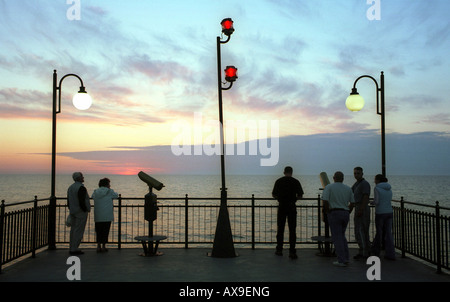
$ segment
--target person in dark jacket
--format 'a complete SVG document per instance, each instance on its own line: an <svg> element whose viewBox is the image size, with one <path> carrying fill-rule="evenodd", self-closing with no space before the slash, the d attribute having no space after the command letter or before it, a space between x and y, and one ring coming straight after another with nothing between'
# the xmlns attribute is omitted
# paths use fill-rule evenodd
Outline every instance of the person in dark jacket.
<svg viewBox="0 0 450 302"><path fill-rule="evenodd" d="M78 255L83 253L79 248L84 232L87 220L91 207L88 193L83 183L85 178L81 172L74 172L72 177L75 182L68 188L67 194L67 198L71 219L70 244L69 253L73 255Z"/></svg>
<svg viewBox="0 0 450 302"><path fill-rule="evenodd" d="M350 213L354 207L355 208L354 221L354 226L355 238L358 244L359 248L359 253L352 258L357 259L367 259L370 254L370 241L369 237L370 219L370 209L369 204L370 192L371 188L369 182L363 178L363 169L360 167L354 167L354 176L356 181L352 187L351 187L354 194L355 203L350 205Z"/></svg>
<svg viewBox="0 0 450 302"><path fill-rule="evenodd" d="M284 176L276 180L272 193L273 197L278 200L277 227L277 238L276 255L282 256L284 237L285 224L287 219L289 231L289 243L290 247L289 252L289 256L292 260L297 258L295 246L296 242L296 228L297 220L296 201L302 198L304 193L300 181L293 177L292 178L293 171L292 167L288 166L284 168Z"/></svg>

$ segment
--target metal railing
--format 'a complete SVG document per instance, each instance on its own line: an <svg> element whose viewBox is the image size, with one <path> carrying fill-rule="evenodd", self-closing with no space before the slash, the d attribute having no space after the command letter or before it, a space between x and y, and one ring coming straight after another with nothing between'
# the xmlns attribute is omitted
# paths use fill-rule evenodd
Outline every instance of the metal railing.
<svg viewBox="0 0 450 302"><path fill-rule="evenodd" d="M191 246L206 246L213 243L215 230L220 203L220 198L192 198L187 195L183 198L159 198L157 219L153 223L153 233L169 237L163 243L187 248ZM277 205L272 198L252 198L228 198L228 208L234 243L243 246L269 245L276 242L276 217ZM120 196L114 205L114 220L110 232L109 243L118 245L119 249L123 245L138 244L134 237L147 234L148 222L144 220L144 198L125 198ZM321 199L317 198L306 198L297 205L298 212L297 227L297 244L315 243L309 238L317 235L317 209ZM64 223L64 219L68 213L67 205L63 204L57 204L59 220L57 222L58 229L56 243L69 243L68 230ZM95 243L95 225L92 218L88 218L83 243Z"/></svg>
<svg viewBox="0 0 450 302"><path fill-rule="evenodd" d="M68 245L70 229L64 226L68 211L65 198L57 198L55 223L50 223L50 200L36 198L31 201L7 204L2 200L0 222L0 273L3 265L30 253L34 258L36 250L49 245L49 234L56 234L54 240L59 246ZM438 202L433 206L404 201L402 197L400 201L393 200L394 214L393 234L395 246L405 258L406 253L436 265L439 273L442 268L450 269L448 255L450 247L449 235L450 231L450 208L440 207ZM169 237L161 243L176 247L211 247L214 239L214 235L221 198L192 198L187 195L183 198L159 198L157 219L153 223L153 233ZM271 198L255 198L253 194L251 198L228 198L228 206L234 244L238 247L260 247L273 246L276 242L276 219L277 203ZM144 198L127 198L120 196L114 203L114 218L109 237L109 243L117 245L119 249L123 246L137 246L136 236L147 235L148 222L144 220ZM306 198L297 203L297 243L301 245L319 244L310 237L325 235L325 227L321 217L321 203L320 195L316 198ZM83 244L94 244L96 236L93 215L89 215L83 240ZM350 244L355 242L353 220L351 218L347 231L347 238ZM371 210L371 239L375 234L374 211ZM50 225L56 225L55 232L49 232ZM6 212L7 207L14 210ZM448 215L443 214L446 210Z"/></svg>
<svg viewBox="0 0 450 302"><path fill-rule="evenodd" d="M404 201L402 196L400 201L396 201L400 206L394 206L393 230L394 244L401 252L403 258L407 253L433 264L437 266L437 271L441 272L442 268L450 269L449 261L450 241L450 208L440 206L437 200L434 206ZM404 208L407 204L412 208ZM448 212L443 216L442 211Z"/></svg>
<svg viewBox="0 0 450 302"><path fill-rule="evenodd" d="M20 206L32 203L32 207L17 209L7 212L5 211L6 207L4 200L2 202L0 212L0 273L2 265L9 262L31 253L34 259L36 250L48 245L48 206L44 205L38 206L38 202L49 200L45 199L38 200L36 196L34 200L16 203L7 206Z"/></svg>

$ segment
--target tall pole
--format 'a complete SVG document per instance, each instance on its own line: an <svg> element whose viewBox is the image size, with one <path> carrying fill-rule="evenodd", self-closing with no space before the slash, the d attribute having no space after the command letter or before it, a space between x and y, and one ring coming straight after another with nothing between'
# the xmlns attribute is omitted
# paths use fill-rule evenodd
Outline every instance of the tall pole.
<svg viewBox="0 0 450 302"><path fill-rule="evenodd" d="M48 230L48 249L52 250L56 249L56 129L57 115L61 110L61 88L62 82L66 77L73 76L79 79L81 85L79 93L86 93L82 79L78 75L74 74L67 74L62 77L59 82L59 87L58 85L57 76L57 72L58 71L54 70L53 77L53 85L52 108L52 156L51 179L51 191L49 207Z"/></svg>
<svg viewBox="0 0 450 302"><path fill-rule="evenodd" d="M225 181L225 158L224 135L223 119L222 98L222 78L221 55L221 48L220 46L221 42L220 37L217 37L217 53L218 87L218 96L219 112L220 132L221 154L221 185L222 183L221 192L221 204L223 203L227 204L227 195Z"/></svg>
<svg viewBox="0 0 450 302"><path fill-rule="evenodd" d="M215 234L212 252L209 256L221 258L229 258L237 256L234 249L232 234L227 205L227 193L225 183L225 155L224 136L223 121L222 98L222 76L220 44L228 42L230 35L227 40L223 42L217 36L217 55L218 77L218 91L219 113L220 128L221 154L221 180L222 184L221 191L221 199L218 219Z"/></svg>
<svg viewBox="0 0 450 302"><path fill-rule="evenodd" d="M49 209L48 230L48 249L52 250L56 249L56 206L55 179L56 175L55 171L56 163L56 129L57 107L57 73L54 69L53 78L53 95L52 118L52 157L51 180L51 192Z"/></svg>
<svg viewBox="0 0 450 302"><path fill-rule="evenodd" d="M382 174L385 178L386 176L386 163L385 136L385 97L384 78L384 74L382 70L380 78L380 89L381 109L381 136L382 156Z"/></svg>

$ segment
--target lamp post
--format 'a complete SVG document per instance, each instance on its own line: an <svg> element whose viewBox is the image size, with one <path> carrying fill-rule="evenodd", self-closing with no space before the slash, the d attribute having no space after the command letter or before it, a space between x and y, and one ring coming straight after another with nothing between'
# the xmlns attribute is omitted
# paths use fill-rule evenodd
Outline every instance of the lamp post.
<svg viewBox="0 0 450 302"><path fill-rule="evenodd" d="M228 42L232 33L234 32L233 23L232 18L227 18L221 21L222 29L222 33L228 36L226 40L222 42L221 37L217 36L217 54L218 76L218 95L219 111L220 131L221 153L221 180L222 184L221 191L221 200L218 219L215 234L213 249L209 256L215 257L226 258L236 257L233 241L229 217L227 205L227 194L225 182L225 156L224 135L223 122L222 99L222 90L226 90L230 89L237 78L237 68L233 66L227 66L225 70L225 80L230 83L228 87L222 87L222 75L221 58L220 45Z"/></svg>
<svg viewBox="0 0 450 302"><path fill-rule="evenodd" d="M382 169L382 175L386 177L386 167L385 144L385 98L384 77L384 73L382 70L380 78L380 86L373 76L365 75L361 76L356 79L353 86L352 91L349 97L347 98L346 103L347 108L352 111L358 111L362 109L364 105L364 100L358 93L356 88L356 84L360 79L365 78L369 78L373 80L376 86L377 113L379 115L381 115L381 135Z"/></svg>
<svg viewBox="0 0 450 302"><path fill-rule="evenodd" d="M73 104L77 109L82 110L89 109L92 103L91 97L87 94L81 78L75 74L65 74L60 80L58 86L57 77L57 71L54 69L53 78L53 92L52 127L52 158L51 181L51 190L48 225L48 239L49 249L56 249L56 199L55 186L56 172L55 174L56 166L56 120L57 114L61 112L61 86L64 79L70 76L78 78L81 84L79 92L73 97Z"/></svg>

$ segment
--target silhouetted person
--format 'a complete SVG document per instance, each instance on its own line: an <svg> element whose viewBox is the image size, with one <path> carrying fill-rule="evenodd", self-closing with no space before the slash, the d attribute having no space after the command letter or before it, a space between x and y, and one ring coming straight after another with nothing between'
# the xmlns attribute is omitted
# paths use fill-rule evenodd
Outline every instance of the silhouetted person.
<svg viewBox="0 0 450 302"><path fill-rule="evenodd" d="M385 259L395 260L395 251L392 232L393 215L393 211L391 203L392 197L391 185L388 182L387 178L380 174L376 174L374 181L376 185L374 189L374 199L372 203L375 205L375 216L376 234L373 243L372 252L375 256L379 256L383 239L385 243Z"/></svg>
<svg viewBox="0 0 450 302"><path fill-rule="evenodd" d="M282 255L285 226L287 218L289 231L289 242L290 246L289 253L289 257L293 259L297 258L295 246L296 242L296 219L297 221L296 201L302 198L304 193L300 181L293 177L292 178L293 168L288 166L284 170L284 177L279 178L275 183L273 188L272 195L279 203L277 217L277 238L276 255Z"/></svg>
<svg viewBox="0 0 450 302"><path fill-rule="evenodd" d="M72 218L70 234L70 244L69 253L75 255L84 253L78 248L81 242L83 236L88 215L90 211L91 206L90 205L89 196L87 191L83 184L84 180L84 175L80 172L74 172L72 177L75 182L68 188L67 195L68 205L70 212L71 218Z"/></svg>
<svg viewBox="0 0 450 302"><path fill-rule="evenodd" d="M354 204L354 196L351 188L343 183L344 176L342 172L338 171L333 175L334 183L332 184L328 184L324 189L322 197L324 205L324 211L327 215L333 242L337 256L338 261L333 262L334 265L339 266L346 266L349 262L349 254L348 243L345 234L349 222L350 210L349 205Z"/></svg>
<svg viewBox="0 0 450 302"><path fill-rule="evenodd" d="M106 245L108 239L111 223L114 219L113 208L113 198L118 198L118 194L110 188L110 181L108 178L104 178L99 181L99 188L93 191L92 197L94 200L94 213L95 229L97 237L97 252L107 252Z"/></svg>
<svg viewBox="0 0 450 302"><path fill-rule="evenodd" d="M355 230L355 238L358 244L359 248L359 253L353 257L355 259L366 258L369 256L370 250L369 229L370 225L370 210L369 205L370 189L370 184L363 177L363 169L360 167L354 167L354 176L356 181L352 187L352 190L354 194L355 204L354 222ZM350 207L350 211L352 211L353 207Z"/></svg>

